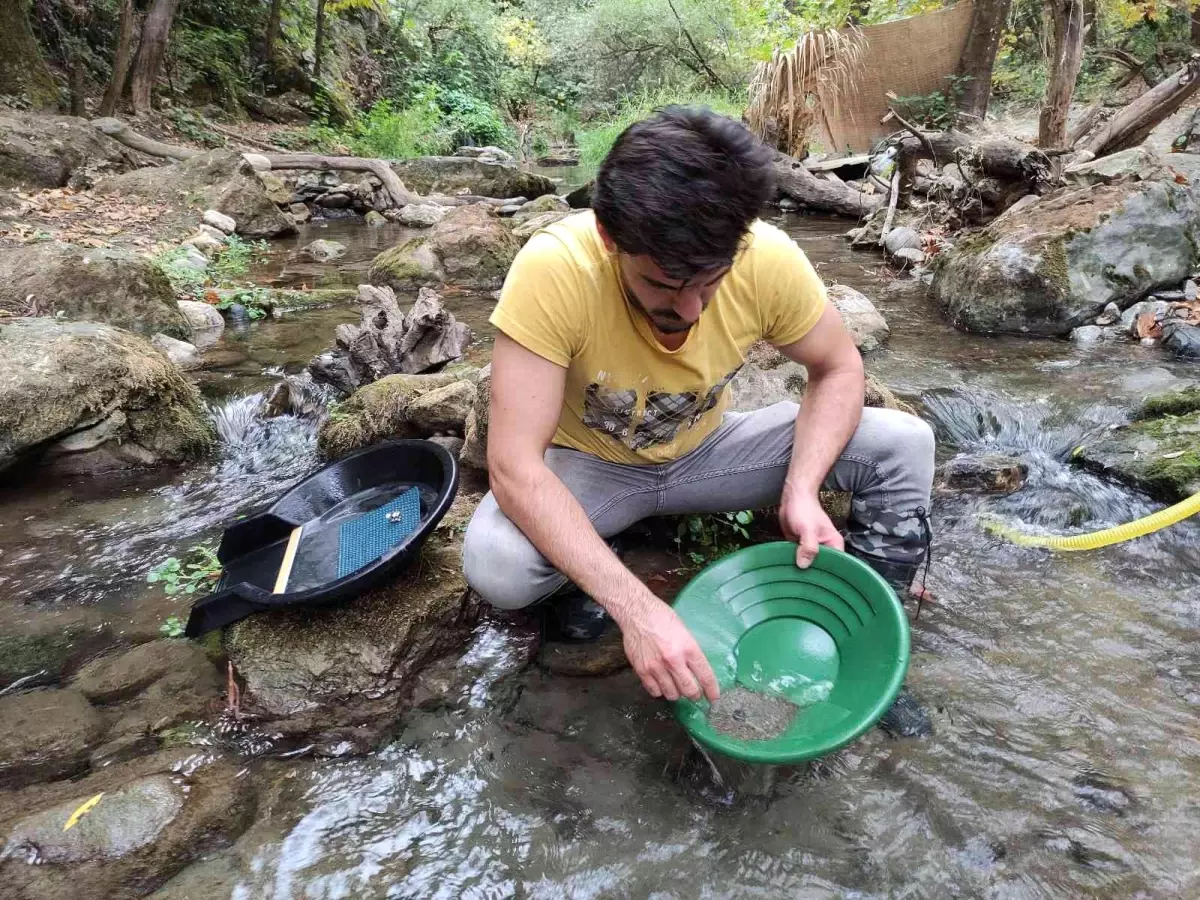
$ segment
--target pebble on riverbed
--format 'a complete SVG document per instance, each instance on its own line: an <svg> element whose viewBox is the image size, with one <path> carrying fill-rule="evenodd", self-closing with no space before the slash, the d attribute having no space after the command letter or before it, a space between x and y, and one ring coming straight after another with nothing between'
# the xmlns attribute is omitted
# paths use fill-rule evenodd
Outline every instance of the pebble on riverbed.
<svg viewBox="0 0 1200 900"><path fill-rule="evenodd" d="M711 708L708 716L710 725L720 734L740 740L769 740L777 737L787 731L799 710L798 706L783 698L737 686L721 695Z"/></svg>

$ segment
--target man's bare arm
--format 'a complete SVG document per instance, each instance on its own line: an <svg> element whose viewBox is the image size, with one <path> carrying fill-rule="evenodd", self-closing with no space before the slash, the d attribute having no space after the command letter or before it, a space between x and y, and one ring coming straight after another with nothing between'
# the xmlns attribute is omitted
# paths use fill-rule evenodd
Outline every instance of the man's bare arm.
<svg viewBox="0 0 1200 900"><path fill-rule="evenodd" d="M545 464L543 455L553 438L561 412L567 371L540 357L505 336L498 335L493 355L488 443L488 462L491 486L498 505L549 561L610 613L624 634L627 654L650 694L674 700L683 695L697 700L702 693L715 700L718 692L715 677L705 658L674 612L631 573L598 535L578 501Z"/></svg>
<svg viewBox="0 0 1200 900"><path fill-rule="evenodd" d="M822 483L857 428L862 415L865 376L861 358L834 305L828 304L816 326L798 342L778 348L786 357L805 366L808 372L808 387L796 421L793 453L780 503L780 519L785 536L798 542L797 564L803 566L810 564L822 543L842 549L843 540L820 507L818 493Z"/></svg>

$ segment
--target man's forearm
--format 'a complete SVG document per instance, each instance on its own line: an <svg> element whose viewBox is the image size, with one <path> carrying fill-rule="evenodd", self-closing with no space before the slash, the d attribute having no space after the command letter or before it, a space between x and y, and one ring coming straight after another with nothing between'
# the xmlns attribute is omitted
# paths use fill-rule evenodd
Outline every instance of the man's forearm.
<svg viewBox="0 0 1200 900"><path fill-rule="evenodd" d="M492 488L500 508L551 563L608 611L622 628L627 620L638 615L651 598L649 591L621 562L595 530L580 504L556 475L545 465L532 465L525 469L504 473L493 473Z"/></svg>
<svg viewBox="0 0 1200 900"><path fill-rule="evenodd" d="M858 366L832 370L815 376L811 376L801 409L796 420L793 453L785 484L785 490L817 491L855 431L861 419L865 382L862 367Z"/></svg>

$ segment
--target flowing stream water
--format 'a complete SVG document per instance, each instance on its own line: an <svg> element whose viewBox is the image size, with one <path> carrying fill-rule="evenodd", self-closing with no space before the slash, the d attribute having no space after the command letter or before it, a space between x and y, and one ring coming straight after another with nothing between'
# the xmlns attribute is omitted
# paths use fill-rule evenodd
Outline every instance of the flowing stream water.
<svg viewBox="0 0 1200 900"><path fill-rule="evenodd" d="M781 220L829 280L844 281L873 297L892 327L891 341L867 366L922 409L939 434L941 457L982 450L1014 454L1030 466L1028 485L1011 496L944 495L934 502L935 548L930 584L939 599L914 625L909 687L930 711L935 733L922 739L892 739L876 728L851 747L809 766L728 775L713 790L665 705L644 695L631 673L582 681L524 669L500 627L484 624L462 662L478 675L455 709L411 712L396 742L367 758L260 760L252 770L260 792L259 819L235 845L187 869L156 896L164 898L630 898L1200 897L1200 529L1188 523L1136 542L1086 554L1058 555L1008 546L980 529L982 512L1049 530L1104 527L1148 512L1156 504L1119 486L1071 468L1066 461L1076 444L1123 418L1140 397L1188 378L1188 370L1136 345L1080 349L1064 343L972 337L955 332L919 293L884 289L877 255L852 253L839 236L846 223L792 216ZM0 635L76 634L80 638L146 640L168 614L186 615L186 605L143 583L147 568L277 496L315 466L313 426L288 417L262 422L253 415L260 390L328 345L335 324L358 318L354 309L299 313L222 339L228 362L204 378L223 443L217 462L182 472L49 482L32 476L0 494ZM369 258L397 236L343 222L307 227L295 246L323 236L350 246L337 267L302 268L282 246L257 277L275 284L354 283ZM490 344L488 297L447 291L449 308L477 329L479 359Z"/></svg>

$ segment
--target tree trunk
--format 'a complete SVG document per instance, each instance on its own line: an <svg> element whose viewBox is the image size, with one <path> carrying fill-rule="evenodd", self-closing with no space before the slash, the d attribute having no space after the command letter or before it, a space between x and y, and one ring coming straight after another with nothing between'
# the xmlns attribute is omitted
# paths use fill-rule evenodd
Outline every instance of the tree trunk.
<svg viewBox="0 0 1200 900"><path fill-rule="evenodd" d="M275 47L280 30L282 0L272 0L269 15L265 39L265 51L268 64L273 64L275 56Z"/></svg>
<svg viewBox="0 0 1200 900"><path fill-rule="evenodd" d="M1159 123L1175 112L1200 89L1200 54L1194 54L1189 62L1179 71L1167 78L1126 106L1097 132L1079 146L1080 150L1092 154L1093 158L1110 154L1140 144Z"/></svg>
<svg viewBox="0 0 1200 900"><path fill-rule="evenodd" d="M314 92L321 75L325 25L325 12L326 0L317 0L317 8L314 47L314 62L312 78Z"/></svg>
<svg viewBox="0 0 1200 900"><path fill-rule="evenodd" d="M1083 43L1083 0L1045 0L1046 10L1053 23L1053 40L1047 85L1039 122L1039 146L1045 149L1060 149L1067 147L1068 121L1069 109L1082 59Z"/></svg>
<svg viewBox="0 0 1200 900"><path fill-rule="evenodd" d="M32 105L39 108L56 106L58 102L58 91L29 24L27 0L0 0L0 94L28 97Z"/></svg>
<svg viewBox="0 0 1200 900"><path fill-rule="evenodd" d="M966 134L954 130L937 133L923 133L924 141L910 134L899 141L899 157L902 163L918 158L932 158L938 168L954 161L983 175L1009 181L1021 181L1037 187L1048 182L1051 166L1049 159L1038 149L1016 141L1004 138L977 140Z"/></svg>
<svg viewBox="0 0 1200 900"><path fill-rule="evenodd" d="M133 54L133 39L135 19L134 0L122 0L118 29L118 40L115 52L111 79L101 104L99 112L101 117L112 116L124 91Z"/></svg>
<svg viewBox="0 0 1200 900"><path fill-rule="evenodd" d="M136 115L150 111L152 90L165 56L170 32L179 0L155 0L144 20L141 40L132 75L131 96L133 109Z"/></svg>
<svg viewBox="0 0 1200 900"><path fill-rule="evenodd" d="M1200 7L1195 7L1190 14L1190 36L1192 45L1200 48Z"/></svg>
<svg viewBox="0 0 1200 900"><path fill-rule="evenodd" d="M980 122L985 118L990 98L993 68L1002 32L1006 22L1012 0L975 0L970 31L960 59L958 74L969 78L959 99L959 111Z"/></svg>

